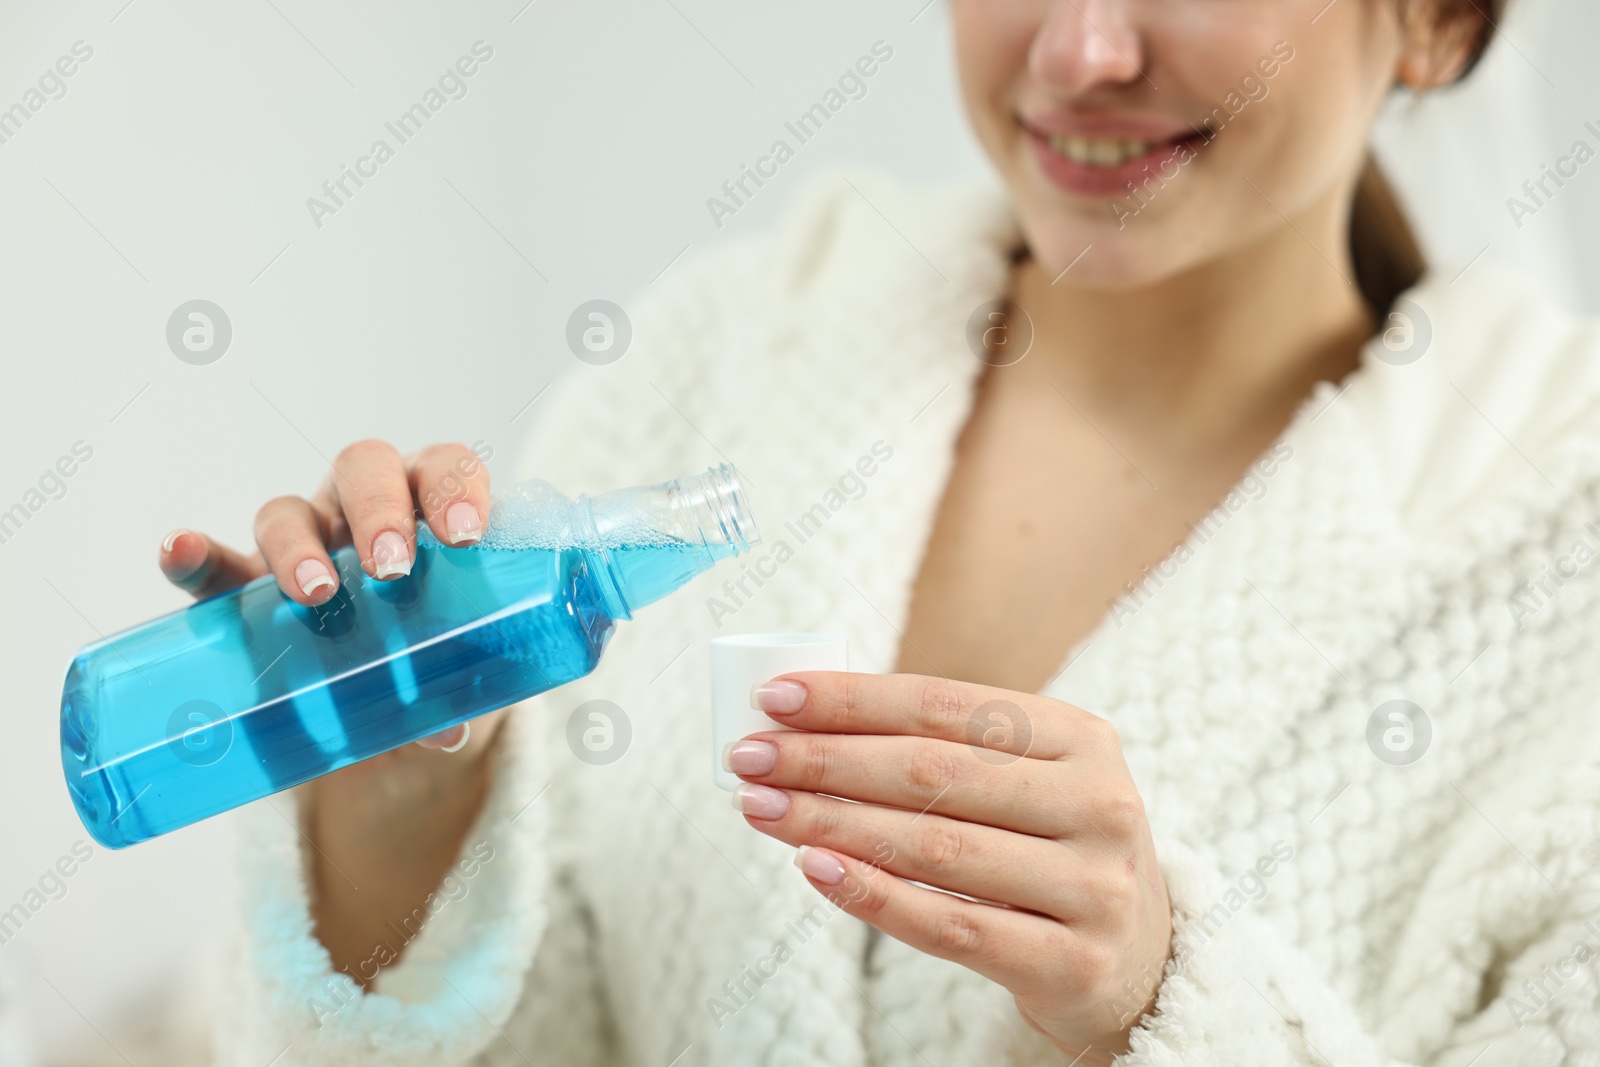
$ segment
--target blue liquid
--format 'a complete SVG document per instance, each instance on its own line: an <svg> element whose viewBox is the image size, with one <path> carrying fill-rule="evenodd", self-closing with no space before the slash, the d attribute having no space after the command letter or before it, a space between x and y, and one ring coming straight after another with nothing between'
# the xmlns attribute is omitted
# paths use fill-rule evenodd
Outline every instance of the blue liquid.
<svg viewBox="0 0 1600 1067"><path fill-rule="evenodd" d="M69 668L62 703L62 757L72 798L89 833L108 848L124 847L285 789L583 676L594 668L619 618L677 588L732 552L728 546L676 542L595 549L446 548L422 530L411 576L386 583L368 579L350 548L333 554L342 584L326 605L308 609L286 598L269 576L83 648Z"/></svg>

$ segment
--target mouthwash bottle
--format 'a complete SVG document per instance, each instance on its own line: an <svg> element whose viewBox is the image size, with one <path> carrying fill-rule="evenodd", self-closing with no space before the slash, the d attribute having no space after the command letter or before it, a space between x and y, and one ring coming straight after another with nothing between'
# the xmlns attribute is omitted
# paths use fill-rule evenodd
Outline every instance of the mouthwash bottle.
<svg viewBox="0 0 1600 1067"><path fill-rule="evenodd" d="M284 596L270 575L88 646L78 652L63 684L61 755L71 797L86 828L101 845L118 849L267 796L581 677L594 669L617 623L760 540L733 469L723 465L703 475L570 500L543 482L525 482L495 499L485 537L469 547L446 547L421 525L412 574L386 583L368 579L351 547L332 554L341 579L337 594L321 606L305 607Z"/></svg>

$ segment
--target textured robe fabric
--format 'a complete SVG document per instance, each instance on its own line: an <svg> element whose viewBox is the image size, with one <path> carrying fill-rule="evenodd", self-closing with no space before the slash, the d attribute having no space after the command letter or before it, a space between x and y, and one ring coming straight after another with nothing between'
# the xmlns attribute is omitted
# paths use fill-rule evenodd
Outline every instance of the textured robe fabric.
<svg viewBox="0 0 1600 1067"><path fill-rule="evenodd" d="M1461 277L1425 279L1345 383L1320 385L1240 485L1068 655L1046 692L1111 720L1145 801L1175 911L1174 956L1122 1062L1133 1065L1600 1064L1600 614L1600 334L1479 263ZM500 478L544 477L569 494L650 482L734 462L749 492L764 542L623 624L594 675L514 708L498 740L492 791L451 878L424 907L429 919L366 995L335 970L310 928L304 837L264 803L239 813L242 909L218 1014L219 1062L240 1067L299 1064L884 1067L1065 1064L1070 1060L1023 1024L1007 992L960 966L920 954L831 908L791 865L792 849L750 829L711 782L706 639L724 632L813 629L849 635L853 670L892 671L911 589L983 366L968 345L968 317L1003 292L1020 234L1003 196L990 188L912 192L861 175L819 182L777 233L684 259L631 304L633 345L615 364L577 367L529 409L538 433ZM632 733L622 758L601 766L578 759L567 740L569 719L593 699L621 708ZM1145 997L1133 988L1104 1006L1108 1019Z"/></svg>

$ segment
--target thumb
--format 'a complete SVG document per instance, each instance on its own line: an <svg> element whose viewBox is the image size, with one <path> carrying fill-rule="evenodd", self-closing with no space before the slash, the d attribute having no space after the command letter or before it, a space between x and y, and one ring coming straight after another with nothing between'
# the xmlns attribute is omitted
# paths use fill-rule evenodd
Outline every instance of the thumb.
<svg viewBox="0 0 1600 1067"><path fill-rule="evenodd" d="M194 531L180 528L169 534L162 543L158 558L159 565L169 581L199 600L227 590L267 573L267 569L259 552L246 556Z"/></svg>

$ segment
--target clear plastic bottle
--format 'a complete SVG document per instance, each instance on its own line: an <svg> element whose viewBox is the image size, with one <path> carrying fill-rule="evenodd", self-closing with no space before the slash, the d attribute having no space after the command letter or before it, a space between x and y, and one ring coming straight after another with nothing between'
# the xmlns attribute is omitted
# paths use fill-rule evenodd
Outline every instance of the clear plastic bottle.
<svg viewBox="0 0 1600 1067"><path fill-rule="evenodd" d="M342 584L334 597L319 607L299 606L281 593L271 575L82 648L68 670L62 698L61 753L70 795L87 829L103 846L122 848L282 790L581 677L594 669L616 623L759 541L747 502L731 468L722 465L696 477L569 500L543 482L524 482L495 500L485 539L467 548L446 547L421 526L412 574L387 583L369 580L350 547L332 554Z"/></svg>

